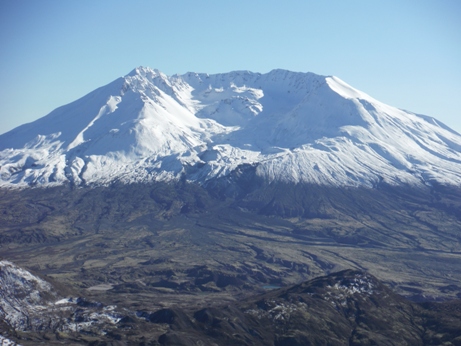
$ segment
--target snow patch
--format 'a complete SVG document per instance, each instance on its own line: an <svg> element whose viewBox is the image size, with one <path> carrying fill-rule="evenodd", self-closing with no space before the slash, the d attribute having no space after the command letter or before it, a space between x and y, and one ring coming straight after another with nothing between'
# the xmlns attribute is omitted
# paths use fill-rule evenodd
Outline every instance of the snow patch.
<svg viewBox="0 0 461 346"><path fill-rule="evenodd" d="M21 345L7 338L0 335L0 345L3 346L21 346Z"/></svg>

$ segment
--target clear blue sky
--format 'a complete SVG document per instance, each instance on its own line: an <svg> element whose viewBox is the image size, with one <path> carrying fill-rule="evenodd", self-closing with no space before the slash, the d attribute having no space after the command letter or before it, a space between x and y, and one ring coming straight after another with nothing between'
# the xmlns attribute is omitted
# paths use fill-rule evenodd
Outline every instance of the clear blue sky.
<svg viewBox="0 0 461 346"><path fill-rule="evenodd" d="M243 70L265 73L275 68L337 76L353 86L388 104L435 117L461 133L461 1L457 0L340 0L334 1L274 0L182 0L0 0L0 133L43 116L55 108L70 102L142 65L158 69L169 75L191 71L213 73Z"/></svg>

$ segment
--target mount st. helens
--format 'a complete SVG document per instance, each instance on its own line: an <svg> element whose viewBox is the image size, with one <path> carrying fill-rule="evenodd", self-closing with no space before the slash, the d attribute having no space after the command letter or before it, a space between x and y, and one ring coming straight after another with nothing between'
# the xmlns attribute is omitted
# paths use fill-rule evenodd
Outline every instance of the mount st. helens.
<svg viewBox="0 0 461 346"><path fill-rule="evenodd" d="M241 71L214 75L191 73L169 77L156 70L141 67L133 70L130 74L92 92L78 100L55 110L45 117L19 127L0 136L0 187L17 187L61 185L107 185L114 182L139 183L176 180L181 177L206 185L218 178L226 180L229 176L250 170L252 174L266 182L307 183L335 186L372 187L384 182L390 185L431 185L435 182L445 185L461 185L461 136L435 119L388 106L353 88L337 78L279 70L263 74Z"/></svg>
<svg viewBox="0 0 461 346"><path fill-rule="evenodd" d="M145 67L137 70L36 121L0 135L0 254L5 260L0 274L21 272L12 263L41 275L61 289L29 304L22 290L17 290L2 308L9 323L0 323L0 337L12 338L24 346L37 344L36 340L93 344L102 340L133 344L196 344L229 343L295 345L330 338L332 329L351 344L365 344L366 337L384 345L383 336L393 329L409 344L459 343L459 321L442 317L459 315L459 304L429 305L429 310L440 309L441 313L425 311L412 317L405 305L398 320L394 308L377 311L368 296L362 289L353 300L343 300L343 285L328 280L321 304L312 300L311 292L297 285L310 279L353 268L375 276L398 293L417 301L458 299L461 292L461 136L434 119L390 107L332 77L278 70L265 74L242 72L214 75L192 73L170 77ZM106 318L116 311L144 312L118 322ZM61 297L88 297L84 302L102 302L86 310L74 299L62 302ZM342 272L352 284L358 274L366 285L368 274ZM46 309L48 319L26 324ZM38 281L33 278L30 293L36 291ZM432 328L440 324L447 336ZM334 301L332 287L341 289ZM398 323L382 332L391 320ZM262 293L267 299L250 300ZM53 334L41 329L45 322ZM86 325L96 317L101 323ZM279 293L265 292L279 286ZM307 305L297 304L300 296ZM320 314L311 313L316 305ZM306 322L312 327L307 335Z"/></svg>

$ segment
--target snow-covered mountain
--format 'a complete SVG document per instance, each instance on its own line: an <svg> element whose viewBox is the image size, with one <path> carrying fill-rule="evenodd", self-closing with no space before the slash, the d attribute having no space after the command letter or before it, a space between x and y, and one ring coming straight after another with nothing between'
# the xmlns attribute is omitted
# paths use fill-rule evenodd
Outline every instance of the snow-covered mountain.
<svg viewBox="0 0 461 346"><path fill-rule="evenodd" d="M46 116L0 136L0 186L7 187L45 186L72 183L78 185L106 185L116 181L126 183L177 179L184 175L189 180L203 183L228 175L243 166L253 166L256 174L267 181L304 182L338 186L373 186L382 181L392 184L430 185L435 181L444 184L461 185L461 135L433 118L416 114L386 105L355 89L336 77L277 70L264 74L241 71L213 75L194 73L170 76L149 68L141 67L74 102L56 109Z"/></svg>

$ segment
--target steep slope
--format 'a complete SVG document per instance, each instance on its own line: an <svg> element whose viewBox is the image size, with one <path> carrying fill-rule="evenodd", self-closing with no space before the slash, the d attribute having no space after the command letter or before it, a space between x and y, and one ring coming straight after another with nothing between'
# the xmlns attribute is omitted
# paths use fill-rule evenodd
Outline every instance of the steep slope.
<svg viewBox="0 0 461 346"><path fill-rule="evenodd" d="M252 167L254 174L266 182L311 183L334 186L375 186L382 182L393 184L430 185L435 182L451 185L461 185L461 136L432 118L418 115L388 106L353 88L337 78L279 70L263 74L241 71L213 75L190 73L168 77L157 70L139 67L130 73L68 105L59 108L35 122L21 126L0 136L0 185L6 187L47 186L56 184L105 185L118 181L126 183L173 180L185 175L186 179L204 184L239 173L245 167Z"/></svg>
<svg viewBox="0 0 461 346"><path fill-rule="evenodd" d="M38 316L45 310L48 303L53 300L57 301L57 294L52 288L50 284L7 261L0 261L0 318L15 329L23 330L40 328L44 324L48 324L47 321L38 321Z"/></svg>
<svg viewBox="0 0 461 346"><path fill-rule="evenodd" d="M41 341L49 339L48 333L60 339L59 343L74 344L88 344L84 336L92 335L102 340L111 339L111 333L118 323L124 316L117 312L115 306L105 306L101 303L89 301L83 298L63 298L52 284L34 275L28 271L8 261L0 260L0 340L3 345L17 345L12 339L19 340L24 345L37 345Z"/></svg>

